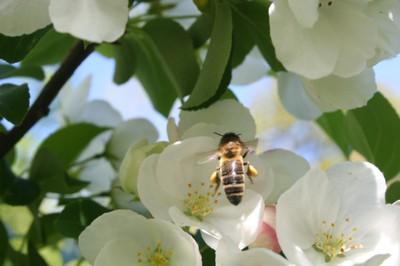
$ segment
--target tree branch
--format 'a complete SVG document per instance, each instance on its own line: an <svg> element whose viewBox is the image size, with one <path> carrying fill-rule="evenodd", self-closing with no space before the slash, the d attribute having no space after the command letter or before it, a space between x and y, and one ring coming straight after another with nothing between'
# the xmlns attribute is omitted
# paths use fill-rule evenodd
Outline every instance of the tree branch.
<svg viewBox="0 0 400 266"><path fill-rule="evenodd" d="M33 104L20 125L15 127L5 134L0 135L0 158L6 155L19 141L38 121L49 113L49 106L64 85L83 61L87 58L94 49L94 45L89 45L86 49L83 41L79 41L72 49L69 54L56 72L45 86L39 96Z"/></svg>

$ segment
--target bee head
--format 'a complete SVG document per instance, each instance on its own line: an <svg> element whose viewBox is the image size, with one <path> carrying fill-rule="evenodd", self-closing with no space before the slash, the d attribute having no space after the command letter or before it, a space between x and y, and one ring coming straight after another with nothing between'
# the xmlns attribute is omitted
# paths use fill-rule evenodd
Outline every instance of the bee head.
<svg viewBox="0 0 400 266"><path fill-rule="evenodd" d="M223 134L215 133L220 136L221 136L221 139L219 145L219 149L222 154L223 155L229 158L230 158L242 153L243 147L243 143L240 138L240 134L238 134L231 132L229 132L222 135Z"/></svg>

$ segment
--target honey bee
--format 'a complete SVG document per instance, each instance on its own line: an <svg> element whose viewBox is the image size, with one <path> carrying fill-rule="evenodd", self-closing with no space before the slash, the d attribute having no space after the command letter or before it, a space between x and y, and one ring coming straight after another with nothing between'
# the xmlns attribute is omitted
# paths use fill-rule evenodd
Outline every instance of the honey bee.
<svg viewBox="0 0 400 266"><path fill-rule="evenodd" d="M228 200L234 205L238 205L241 201L245 190L245 172L252 184L253 182L252 178L258 175L258 173L254 166L250 165L250 163L244 160L249 151L249 149L240 138L240 134L230 132L223 134L224 135L214 132L221 137L217 153L217 157L219 161L219 165L213 173L210 178L212 184L216 185L215 192L219 189L221 182Z"/></svg>

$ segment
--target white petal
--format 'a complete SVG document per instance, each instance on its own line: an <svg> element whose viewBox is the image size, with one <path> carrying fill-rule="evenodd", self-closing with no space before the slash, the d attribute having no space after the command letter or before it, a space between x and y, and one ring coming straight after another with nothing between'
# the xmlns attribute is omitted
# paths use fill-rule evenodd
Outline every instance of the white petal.
<svg viewBox="0 0 400 266"><path fill-rule="evenodd" d="M266 76L270 68L262 56L257 47L254 47L246 57L243 63L234 69L232 75L232 79L231 83L238 85L244 85L256 82L263 77Z"/></svg>
<svg viewBox="0 0 400 266"><path fill-rule="evenodd" d="M112 180L116 177L116 173L109 162L105 159L97 159L99 160L94 160L86 164L83 169L79 173L79 180L90 182L90 184L84 189L94 194L110 190Z"/></svg>
<svg viewBox="0 0 400 266"><path fill-rule="evenodd" d="M183 138L186 138L196 136L201 136L218 137L213 133L216 132L223 134L227 132L241 133L241 138L246 141L252 140L255 138L256 130L255 122L248 109L238 102L234 100L224 100L217 102L206 109L202 109L197 111L181 111L180 116L179 129Z"/></svg>
<svg viewBox="0 0 400 266"><path fill-rule="evenodd" d="M116 0L112 1L106 0L71 0L67 1L61 0L51 0L49 11L51 20L55 28L59 32L69 33L72 35L81 39L98 43L104 42L112 42L117 40L124 33L126 24L128 20L128 0Z"/></svg>
<svg viewBox="0 0 400 266"><path fill-rule="evenodd" d="M62 89L60 93L60 107L62 115L68 122L74 122L78 120L81 113L87 101L91 84L92 77L88 76L79 84L78 88L72 88L68 82Z"/></svg>
<svg viewBox="0 0 400 266"><path fill-rule="evenodd" d="M112 107L108 102L101 100L96 100L86 103L77 118L75 122L88 122L99 126L110 127L114 127L123 121L122 117L119 112Z"/></svg>
<svg viewBox="0 0 400 266"><path fill-rule="evenodd" d="M168 139L170 143L174 143L180 140L182 140L181 139L178 128L175 122L175 119L171 117L169 117L167 123L167 131Z"/></svg>
<svg viewBox="0 0 400 266"><path fill-rule="evenodd" d="M122 265L120 266L136 264L138 258L137 253L140 252L145 256L147 247L154 247L159 242L163 250L172 252L170 265L201 265L201 259L197 245L193 238L184 232L177 226L167 222L159 220L148 220L141 216L133 212L126 210L118 210L103 215L99 217L90 225L84 230L79 239L79 243L82 254L86 258L92 263L95 258L95 265Z"/></svg>
<svg viewBox="0 0 400 266"><path fill-rule="evenodd" d="M218 142L211 138L207 137L194 137L169 145L160 155L160 156L156 171L157 180L164 190L182 199L186 197L188 184L191 183L193 187L199 187L202 182L209 184L209 178L218 165L218 161L203 162L207 158L209 154L216 150Z"/></svg>
<svg viewBox="0 0 400 266"><path fill-rule="evenodd" d="M329 18L331 23L336 27L336 38L342 40L338 59L333 74L343 77L350 77L358 74L366 68L367 60L374 56L378 37L376 25L372 19L358 9L353 7L352 8L353 3L347 3L343 1L336 1L333 6L334 10L326 14L332 14Z"/></svg>
<svg viewBox="0 0 400 266"><path fill-rule="evenodd" d="M376 86L374 71L371 69L367 69L359 74L349 78L342 78L334 76L330 76L317 80L304 80L304 85L308 95L318 108L323 112L329 112L341 109L347 110L357 108L366 105L369 99L374 95L377 90L377 84Z"/></svg>
<svg viewBox="0 0 400 266"><path fill-rule="evenodd" d="M303 28L293 16L286 0L281 1L275 1L270 7L270 27L272 40L278 57L283 64L288 70L306 77L312 79L320 78L330 74L334 69L339 53L339 49L338 40L335 35L335 32L331 23L325 16L321 16L313 28Z"/></svg>
<svg viewBox="0 0 400 266"><path fill-rule="evenodd" d="M138 195L137 188L137 180L140 167L145 158L152 154L161 152L167 144L166 142L160 142L152 144L148 144L148 141L144 139L144 140L138 142L130 147L122 161L119 172L119 179L121 183L122 188L126 191Z"/></svg>
<svg viewBox="0 0 400 266"><path fill-rule="evenodd" d="M339 211L340 203L340 199L337 195L335 190L330 186L327 176L321 171L317 169L312 169L304 177L299 180L279 198L277 206L277 218L276 222L278 239L281 247L287 258L292 262L299 265L309 266L313 265L308 255L304 250L312 249L315 239L315 235L318 231L322 221L335 221Z"/></svg>
<svg viewBox="0 0 400 266"><path fill-rule="evenodd" d="M102 248L110 241L122 238L132 238L145 243L150 240L148 234L144 228L147 227L145 218L131 211L125 210L119 210L104 214L96 219L83 231L79 237L79 245L82 255L92 264Z"/></svg>
<svg viewBox="0 0 400 266"><path fill-rule="evenodd" d="M279 95L282 102L286 110L295 116L301 119L308 120L312 120L320 116L322 113L320 109L311 99L304 87L303 80L301 77L293 73L287 72L278 72L278 83Z"/></svg>
<svg viewBox="0 0 400 266"><path fill-rule="evenodd" d="M50 0L32 0L28 1L24 0L2 0L0 4L0 33L9 36L17 36L25 34L29 34L50 24L50 19L48 13L48 8Z"/></svg>
<svg viewBox="0 0 400 266"><path fill-rule="evenodd" d="M257 180L254 185L249 185L249 189L250 188L262 194L267 203L276 203L281 194L291 187L292 185L310 169L308 162L302 157L292 152L286 150L280 149L276 149L265 152L259 156L261 159L266 169L265 174L266 172L267 176L263 176L259 175L256 179L273 179L273 183L272 194L266 195L260 192L258 186Z"/></svg>
<svg viewBox="0 0 400 266"><path fill-rule="evenodd" d="M291 9L298 22L304 27L310 28L315 24L318 19L319 16L318 11L318 7L319 1L317 0L307 0L303 1L293 0L288 0L289 6Z"/></svg>
<svg viewBox="0 0 400 266"><path fill-rule="evenodd" d="M264 206L262 198L260 195L255 193L250 190L247 190L241 203L237 207L228 203L217 205L213 213L205 217L202 222L191 217L186 216L182 211L177 208L171 208L169 212L175 223L181 226L194 226L206 232L211 237L213 237L217 240L221 239L223 237L230 240L239 248L243 248L247 246L256 239L262 220ZM211 248L216 249L217 241L211 241L207 241Z"/></svg>
<svg viewBox="0 0 400 266"><path fill-rule="evenodd" d="M107 146L107 150L111 155L115 156L118 160L122 160L130 146L136 142L145 138L151 143L156 141L158 137L158 132L154 125L145 119L132 119L119 124L114 130L111 139Z"/></svg>
<svg viewBox="0 0 400 266"><path fill-rule="evenodd" d="M336 189L338 196L345 200L345 204L342 207L342 212L356 215L355 213L367 210L377 205L385 204L385 199L386 183L383 175L377 167L367 162L343 162L345 163L340 163L328 169L327 174L331 185Z"/></svg>
<svg viewBox="0 0 400 266"><path fill-rule="evenodd" d="M137 181L138 191L139 196L142 202L155 218L158 218L166 220L171 220L169 215L168 210L171 206L181 206L181 202L179 198L175 199L173 194L167 192L159 183L157 179L155 170L159 159L160 155L154 154L145 159L141 165Z"/></svg>
<svg viewBox="0 0 400 266"><path fill-rule="evenodd" d="M216 265L219 266L257 266L261 265L280 266L295 266L281 256L267 249L263 249L259 248L246 250L241 252L230 245L232 244L221 240L216 251Z"/></svg>

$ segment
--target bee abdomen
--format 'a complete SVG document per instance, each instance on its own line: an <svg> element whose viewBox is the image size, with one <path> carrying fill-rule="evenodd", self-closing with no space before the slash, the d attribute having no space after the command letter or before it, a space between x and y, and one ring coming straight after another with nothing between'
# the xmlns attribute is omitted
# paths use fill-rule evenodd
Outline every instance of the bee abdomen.
<svg viewBox="0 0 400 266"><path fill-rule="evenodd" d="M233 176L227 176L223 177L223 185L225 192L226 195L228 199L233 205L237 205L240 203L244 193L244 176L242 175L235 175Z"/></svg>

